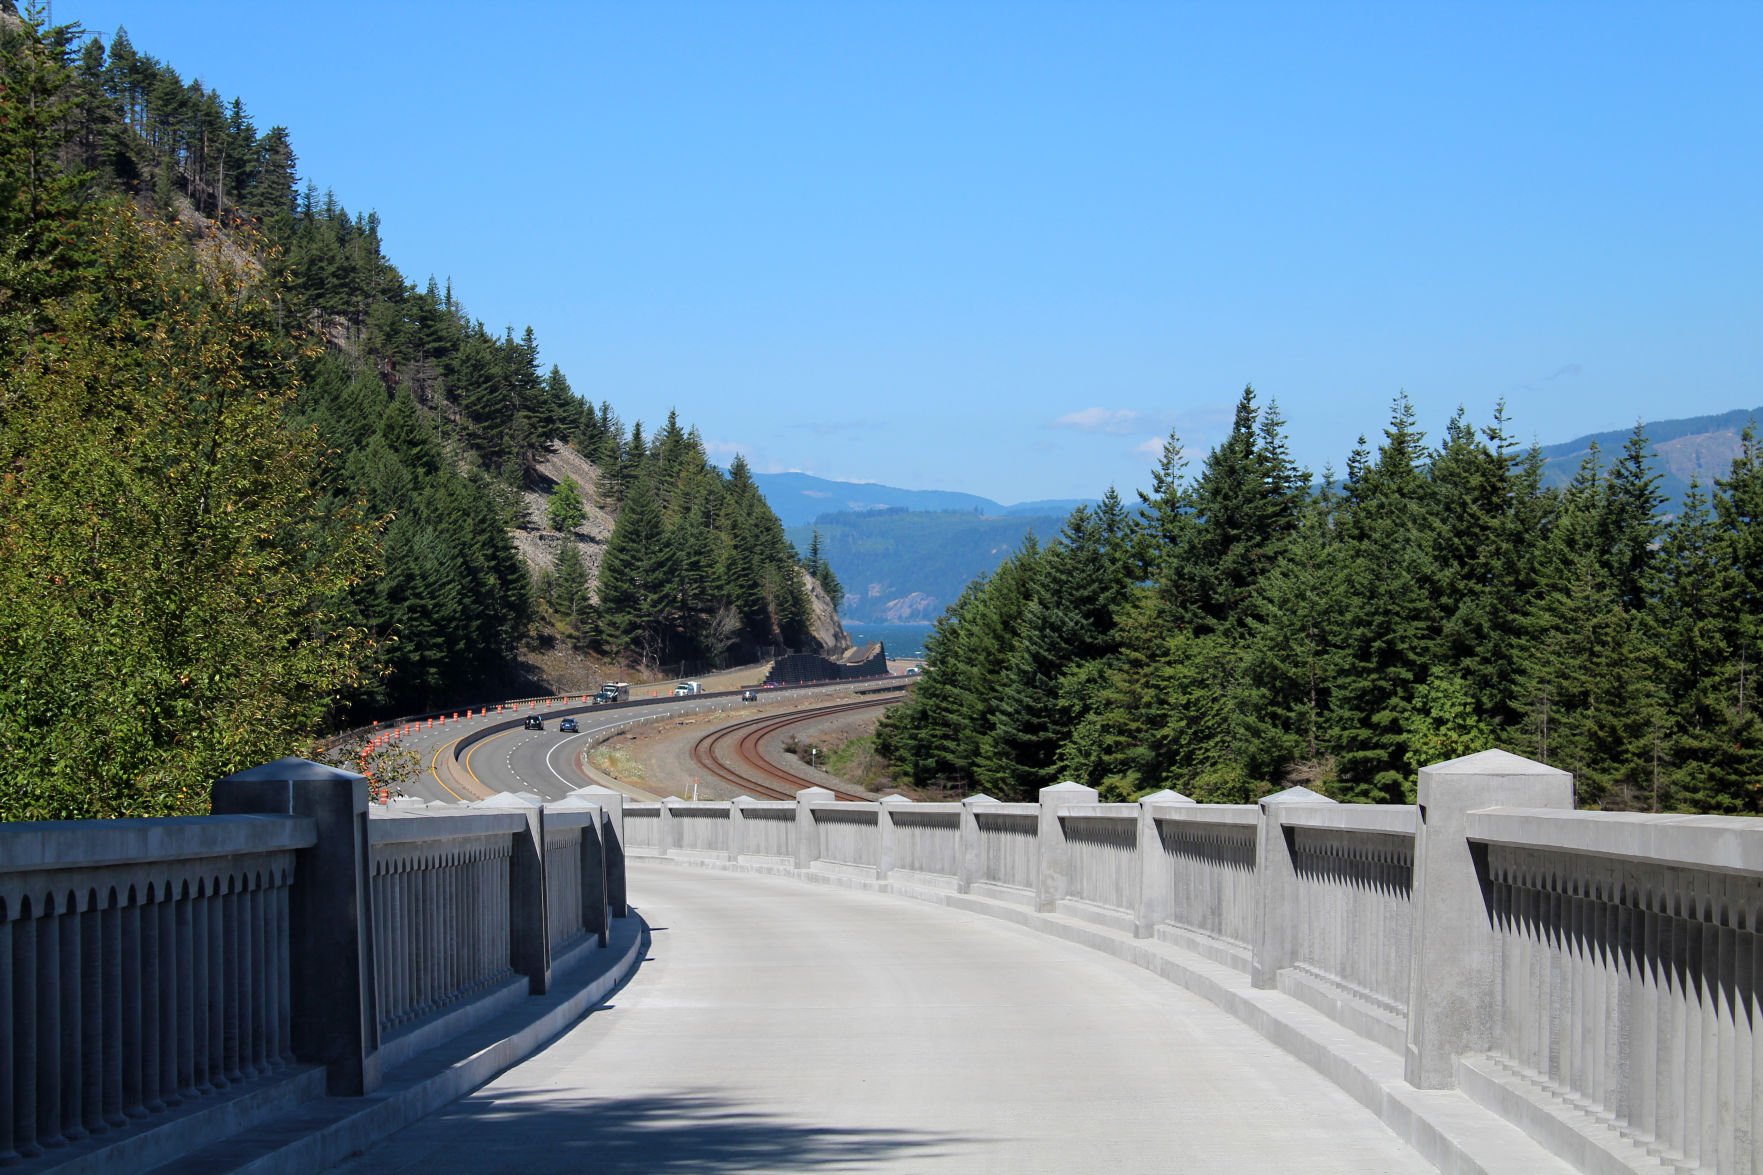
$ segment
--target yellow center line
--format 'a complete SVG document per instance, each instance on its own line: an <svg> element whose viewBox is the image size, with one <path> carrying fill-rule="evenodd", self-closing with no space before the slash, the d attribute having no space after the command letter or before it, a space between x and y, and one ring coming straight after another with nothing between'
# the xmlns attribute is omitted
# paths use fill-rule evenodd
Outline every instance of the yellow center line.
<svg viewBox="0 0 1763 1175"><path fill-rule="evenodd" d="M508 734L513 734L517 728L512 728L487 736L467 749L459 762L474 783L488 791L496 791L486 787L471 768L470 763L473 754L481 747Z"/></svg>
<svg viewBox="0 0 1763 1175"><path fill-rule="evenodd" d="M429 765L429 773L438 785L461 802L469 802L466 797L461 796L455 791L440 777L436 768L440 755L456 744L463 735L461 735L439 747L431 757Z"/></svg>

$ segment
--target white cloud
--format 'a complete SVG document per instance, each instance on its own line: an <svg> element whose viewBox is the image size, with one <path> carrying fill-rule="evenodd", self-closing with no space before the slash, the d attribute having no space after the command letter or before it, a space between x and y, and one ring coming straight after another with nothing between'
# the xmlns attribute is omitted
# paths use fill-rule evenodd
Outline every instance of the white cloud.
<svg viewBox="0 0 1763 1175"><path fill-rule="evenodd" d="M1128 435L1142 427L1143 414L1131 409L1110 409L1099 407L1092 407L1060 416L1051 423L1053 427L1068 428L1081 431L1100 432L1117 436Z"/></svg>
<svg viewBox="0 0 1763 1175"><path fill-rule="evenodd" d="M1130 451L1136 455L1141 455L1156 459L1161 459L1164 445L1167 438L1152 436L1136 446Z"/></svg>

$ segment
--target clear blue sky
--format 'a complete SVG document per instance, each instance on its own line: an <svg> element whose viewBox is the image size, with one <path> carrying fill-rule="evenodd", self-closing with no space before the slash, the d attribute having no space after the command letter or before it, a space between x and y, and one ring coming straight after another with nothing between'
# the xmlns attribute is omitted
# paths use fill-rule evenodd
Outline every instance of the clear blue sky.
<svg viewBox="0 0 1763 1175"><path fill-rule="evenodd" d="M1375 435L1404 388L1433 437L1460 403L1481 423L1503 396L1520 436L1549 443L1599 429L1763 404L1763 3L860 3L425 3L56 0L53 15L107 35L124 24L136 46L246 103L259 127L289 126L303 177L384 218L387 254L413 281L450 277L469 310L493 328L531 325L578 392L652 424L676 407L724 463L738 449L758 468L978 493L1006 502L1142 487L1162 436L1178 428L1197 466L1246 381L1282 406L1299 459L1340 469L1359 432Z"/></svg>

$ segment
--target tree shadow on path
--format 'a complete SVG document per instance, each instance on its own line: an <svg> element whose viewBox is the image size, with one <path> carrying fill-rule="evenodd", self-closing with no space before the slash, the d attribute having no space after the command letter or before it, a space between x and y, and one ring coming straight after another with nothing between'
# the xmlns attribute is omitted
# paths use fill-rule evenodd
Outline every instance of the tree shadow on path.
<svg viewBox="0 0 1763 1175"><path fill-rule="evenodd" d="M536 1089L488 1099L467 1099L428 1116L340 1169L353 1175L409 1171L558 1172L673 1172L859 1170L874 1167L921 1168L946 1161L983 1143L983 1139L902 1129L822 1126L738 1104L708 1092L593 1099L558 1095L555 1091Z"/></svg>

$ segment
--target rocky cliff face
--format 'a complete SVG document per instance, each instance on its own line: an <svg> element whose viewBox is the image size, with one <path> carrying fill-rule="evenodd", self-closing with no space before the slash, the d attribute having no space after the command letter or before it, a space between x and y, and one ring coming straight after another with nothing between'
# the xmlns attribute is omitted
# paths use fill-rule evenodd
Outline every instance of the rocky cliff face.
<svg viewBox="0 0 1763 1175"><path fill-rule="evenodd" d="M850 648L851 642L830 599L821 587L804 569L799 573L809 598L811 616L810 631L820 647L806 651L818 653L825 656L834 656Z"/></svg>

